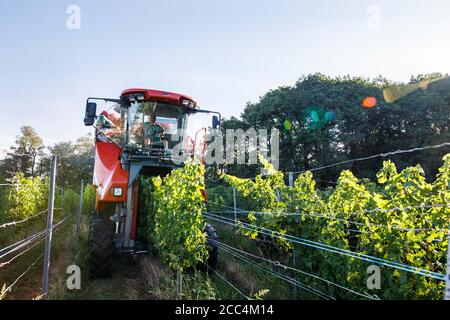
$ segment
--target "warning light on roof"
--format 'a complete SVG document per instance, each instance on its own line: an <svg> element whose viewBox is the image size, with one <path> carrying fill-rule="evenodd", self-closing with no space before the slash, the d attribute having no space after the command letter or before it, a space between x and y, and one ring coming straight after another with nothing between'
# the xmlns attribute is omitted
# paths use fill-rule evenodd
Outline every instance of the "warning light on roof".
<svg viewBox="0 0 450 320"><path fill-rule="evenodd" d="M369 109L375 107L377 104L377 99L374 97L367 97L363 100L362 105L363 107L367 109Z"/></svg>

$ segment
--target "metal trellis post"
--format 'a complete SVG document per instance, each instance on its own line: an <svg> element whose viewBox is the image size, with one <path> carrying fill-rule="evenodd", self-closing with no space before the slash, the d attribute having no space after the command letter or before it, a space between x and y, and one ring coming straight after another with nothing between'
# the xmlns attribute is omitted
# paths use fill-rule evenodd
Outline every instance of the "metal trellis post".
<svg viewBox="0 0 450 320"><path fill-rule="evenodd" d="M181 300L182 298L182 272L181 270L177 270L176 286L177 294L177 300Z"/></svg>
<svg viewBox="0 0 450 320"><path fill-rule="evenodd" d="M294 176L293 172L289 172L288 177L289 175L289 186L292 187L293 187L294 183Z"/></svg>
<svg viewBox="0 0 450 320"><path fill-rule="evenodd" d="M450 300L450 229L449 227L448 236L448 246L447 255L447 259L446 278L445 276L446 283L444 299L446 300Z"/></svg>
<svg viewBox="0 0 450 320"><path fill-rule="evenodd" d="M292 251L293 261L293 265L295 269L297 267L296 260L295 246L293 246ZM297 286L294 286L294 293L296 300L298 297L298 293ZM298 277L294 276L295 279Z"/></svg>
<svg viewBox="0 0 450 320"><path fill-rule="evenodd" d="M64 190L62 187L60 190L60 204L62 213L64 213Z"/></svg>
<svg viewBox="0 0 450 320"><path fill-rule="evenodd" d="M76 230L76 235L79 236L80 232L80 228L82 215L84 198L84 180L81 180L80 197L79 211L78 214Z"/></svg>
<svg viewBox="0 0 450 320"><path fill-rule="evenodd" d="M237 189L233 188L233 195L234 211L234 229L236 232L237 216L237 211L236 194L236 190Z"/></svg>
<svg viewBox="0 0 450 320"><path fill-rule="evenodd" d="M51 246L53 223L54 204L55 196L55 185L57 165L57 156L53 156L52 161L50 176L50 185L48 202L47 225L46 233L45 252L44 265L43 276L42 295L42 299L45 300L48 292L48 283L50 260Z"/></svg>

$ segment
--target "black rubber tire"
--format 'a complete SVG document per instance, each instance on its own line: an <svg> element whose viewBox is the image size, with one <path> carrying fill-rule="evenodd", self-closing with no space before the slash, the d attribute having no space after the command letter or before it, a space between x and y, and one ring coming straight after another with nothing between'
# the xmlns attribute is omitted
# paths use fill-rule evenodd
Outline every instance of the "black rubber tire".
<svg viewBox="0 0 450 320"><path fill-rule="evenodd" d="M89 256L89 274L90 278L102 278L111 275L115 248L113 239L114 229L114 223L110 220L108 215L103 215L93 214L90 218L89 238L88 242L90 251Z"/></svg>
<svg viewBox="0 0 450 320"><path fill-rule="evenodd" d="M207 262L207 266L210 267L205 269L209 272L209 268L214 269L216 269L216 268L218 261L218 250L217 246L210 242L209 240L217 241L218 239L217 232L213 225L209 224L207 224L205 230L205 231L207 238L207 245L209 256Z"/></svg>

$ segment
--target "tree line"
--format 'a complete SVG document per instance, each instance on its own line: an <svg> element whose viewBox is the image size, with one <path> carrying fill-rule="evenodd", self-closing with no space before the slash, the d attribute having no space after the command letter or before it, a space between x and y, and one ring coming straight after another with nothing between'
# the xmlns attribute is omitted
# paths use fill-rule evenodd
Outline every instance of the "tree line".
<svg viewBox="0 0 450 320"><path fill-rule="evenodd" d="M302 171L342 161L398 150L437 144L450 141L450 117L449 113L450 99L450 77L438 73L412 76L407 84L396 83L380 76L374 79L358 77L331 77L318 73L301 77L293 86L284 86L267 92L255 103L247 103L240 116L223 120L222 129L275 128L280 131L280 170L285 171ZM93 138L89 136L79 138L74 141L65 141L46 147L41 138L31 126L23 126L20 133L4 159L0 161L0 180L9 181L17 171L27 176L44 176L49 172L51 153L59 156L57 182L63 186L72 187L78 186L80 179L91 180L93 170L94 154ZM402 169L420 163L428 179L433 179L437 172L441 159L449 148L443 148L392 156L392 160ZM336 181L340 170L349 169L359 177L375 178L375 174L381 166L383 158L376 158L362 162L355 162L314 172L316 180ZM228 173L242 177L253 177L259 172L257 166L227 165ZM207 170L208 176L214 171Z"/></svg>
<svg viewBox="0 0 450 320"><path fill-rule="evenodd" d="M232 117L223 121L223 130L230 128L277 128L280 132L280 170L285 171L303 171L342 161L398 150L437 144L450 141L450 107L450 81L449 76L437 73L412 76L407 84L396 83L380 76L374 79L368 79L360 77L331 77L317 73L307 76L303 76L292 86L284 86L267 92L255 103L248 102L239 118ZM448 148L443 148L392 156L392 160L402 169L420 163L429 179L435 177L444 154L448 152ZM380 169L383 159L379 158L361 162L355 162L347 165L328 168L314 173L316 179L336 180L341 170L349 169L359 177L375 178L375 173ZM256 176L258 168L239 165L227 165L228 173L243 177Z"/></svg>
<svg viewBox="0 0 450 320"><path fill-rule="evenodd" d="M22 126L19 134L13 144L6 151L6 156L0 162L0 181L6 182L10 182L18 172L22 173L25 177L45 177L49 175L52 155L58 156L58 164L56 181L58 186L75 190L79 188L81 178L86 182L92 181L92 176L94 161L94 138L90 135L84 136L79 138L74 141L65 141L56 143L50 146L45 146L42 139L33 127L29 126Z"/></svg>

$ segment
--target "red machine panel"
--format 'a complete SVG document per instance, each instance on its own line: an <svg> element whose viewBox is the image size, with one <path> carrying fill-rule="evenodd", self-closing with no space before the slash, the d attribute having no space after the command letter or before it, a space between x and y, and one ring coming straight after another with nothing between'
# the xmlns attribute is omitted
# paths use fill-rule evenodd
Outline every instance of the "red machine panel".
<svg viewBox="0 0 450 320"><path fill-rule="evenodd" d="M97 191L96 194L96 210L101 211L105 210L108 203L115 202L126 202L128 179L128 172L122 169L118 158L120 154L121 150L118 146L110 142L97 141L96 146L94 174L94 179L93 184ZM114 188L121 188L122 190L120 196L114 195Z"/></svg>

